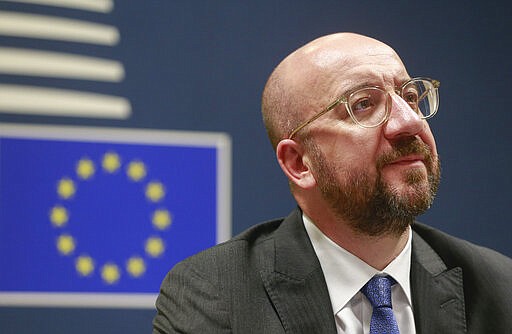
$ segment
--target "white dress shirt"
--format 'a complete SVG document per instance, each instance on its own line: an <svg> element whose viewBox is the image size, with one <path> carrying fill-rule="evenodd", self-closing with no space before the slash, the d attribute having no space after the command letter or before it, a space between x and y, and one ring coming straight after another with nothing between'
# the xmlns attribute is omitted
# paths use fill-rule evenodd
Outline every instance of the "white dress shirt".
<svg viewBox="0 0 512 334"><path fill-rule="evenodd" d="M376 274L386 274L391 276L398 282L392 288L392 301L393 309L398 325L401 334L415 334L415 328L410 289L410 273L412 232L410 228L407 244L400 254L382 271L377 270L336 244L320 231L307 216L303 214L303 219L305 227L321 265L325 278L331 301L338 334L369 334L372 307L369 301L359 290Z"/></svg>

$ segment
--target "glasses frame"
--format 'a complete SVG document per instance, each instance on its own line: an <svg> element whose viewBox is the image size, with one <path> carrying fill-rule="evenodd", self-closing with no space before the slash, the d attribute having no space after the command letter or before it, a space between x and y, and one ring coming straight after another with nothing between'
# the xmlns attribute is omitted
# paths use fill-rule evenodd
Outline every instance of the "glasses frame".
<svg viewBox="0 0 512 334"><path fill-rule="evenodd" d="M287 138L291 139L301 130L308 125L340 104L345 104L348 113L353 121L358 125L364 128L371 128L380 126L387 121L390 113L387 109L386 115L378 124L369 126L360 123L355 117L348 103L348 100L351 95L363 89L374 88L389 93L383 88L379 86L367 86L365 87L359 88L351 92L341 96L327 106L309 119L303 122L291 131ZM427 116L420 115L421 119L428 119L432 117L437 113L439 102L438 88L440 87L440 81L425 77L416 77L408 80L394 90L396 94L398 94L402 99L402 91L405 86L414 81L418 81L418 80L431 82L436 93L437 99L437 106L433 113ZM428 91L420 96L418 100L422 100L424 98Z"/></svg>

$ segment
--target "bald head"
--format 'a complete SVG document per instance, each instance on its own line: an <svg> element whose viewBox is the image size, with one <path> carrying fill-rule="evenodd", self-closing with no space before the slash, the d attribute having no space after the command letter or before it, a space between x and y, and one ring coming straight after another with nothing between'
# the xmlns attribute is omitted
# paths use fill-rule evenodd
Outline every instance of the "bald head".
<svg viewBox="0 0 512 334"><path fill-rule="evenodd" d="M338 89L343 84L347 86L351 85L349 74L359 71L366 65L371 73L371 66L384 66L391 60L403 67L399 58L392 48L381 42L372 38L352 33L338 33L321 37L312 41L293 52L278 65L271 75L264 89L262 99L262 114L268 134L274 148L280 140L284 138L298 125L314 113L319 111L337 97Z"/></svg>

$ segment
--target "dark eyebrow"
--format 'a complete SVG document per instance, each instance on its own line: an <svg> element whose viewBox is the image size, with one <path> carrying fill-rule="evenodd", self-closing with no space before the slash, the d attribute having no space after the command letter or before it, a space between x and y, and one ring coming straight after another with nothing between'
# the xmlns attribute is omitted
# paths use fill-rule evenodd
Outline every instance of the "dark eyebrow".
<svg viewBox="0 0 512 334"><path fill-rule="evenodd" d="M372 84L368 81L365 81L365 82L352 87L343 91L343 93L338 95L338 98L343 96L348 97L347 95L351 94L353 92L363 88L372 87L378 87L383 89L385 88L381 85L376 84ZM401 82L397 85L393 85L394 89L398 89L405 83L411 79L412 78L408 77L404 79L396 82Z"/></svg>
<svg viewBox="0 0 512 334"><path fill-rule="evenodd" d="M367 82L363 83L353 86L345 90L340 94L338 94L337 98L339 98L343 96L348 97L348 95L355 91L356 91L363 88L375 86L376 85L372 85Z"/></svg>

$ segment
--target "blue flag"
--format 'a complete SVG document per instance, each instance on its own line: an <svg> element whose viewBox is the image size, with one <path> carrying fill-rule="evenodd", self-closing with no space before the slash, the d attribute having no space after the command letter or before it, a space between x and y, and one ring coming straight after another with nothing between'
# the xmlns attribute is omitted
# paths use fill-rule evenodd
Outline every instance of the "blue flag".
<svg viewBox="0 0 512 334"><path fill-rule="evenodd" d="M58 304L58 296L64 296L67 304L76 297L76 306L84 305L88 299L108 303L130 303L130 296L150 296L140 306L152 307L161 282L167 271L179 261L230 237L230 139L223 134L138 130L2 125L0 129L0 268L0 299L17 301L23 304L50 305Z"/></svg>

